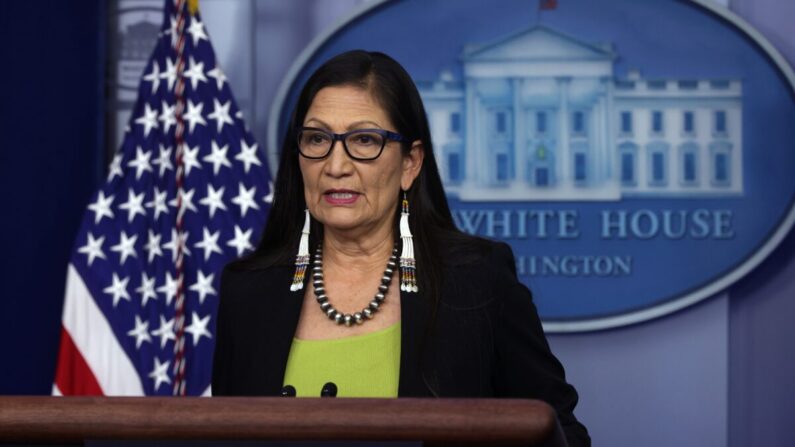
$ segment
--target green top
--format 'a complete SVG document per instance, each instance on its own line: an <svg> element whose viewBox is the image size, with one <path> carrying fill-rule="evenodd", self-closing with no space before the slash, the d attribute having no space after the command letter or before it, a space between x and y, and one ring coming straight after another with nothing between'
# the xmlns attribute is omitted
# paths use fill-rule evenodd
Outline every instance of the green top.
<svg viewBox="0 0 795 447"><path fill-rule="evenodd" d="M319 397L323 385L330 381L337 385L338 397L397 397L399 376L400 356L400 322L391 326L371 333L335 339L317 340L305 340L294 338L291 347L285 373L284 384L292 385L295 389L298 397Z"/></svg>

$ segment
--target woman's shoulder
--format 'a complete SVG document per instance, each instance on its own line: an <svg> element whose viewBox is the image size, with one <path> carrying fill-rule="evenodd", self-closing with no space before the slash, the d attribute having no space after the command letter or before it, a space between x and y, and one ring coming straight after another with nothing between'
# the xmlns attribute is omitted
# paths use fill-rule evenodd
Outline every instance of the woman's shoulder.
<svg viewBox="0 0 795 447"><path fill-rule="evenodd" d="M442 296L442 302L454 307L471 308L488 304L504 293L507 287L517 282L515 262L511 247L506 243L487 240L478 238L471 246L448 251L448 255L453 257L445 263ZM458 253L458 258L454 257Z"/></svg>
<svg viewBox="0 0 795 447"><path fill-rule="evenodd" d="M443 258L443 265L449 270L503 271L508 274L515 276L515 262L511 247L506 243L468 235L464 235L453 240L446 241L440 245L440 252Z"/></svg>
<svg viewBox="0 0 795 447"><path fill-rule="evenodd" d="M252 291L256 291L260 292L270 290L275 290L280 284L289 289L289 283L292 272L288 266L275 265L264 267L260 267L234 261L225 265L221 273L220 286L220 294L223 299L233 299L233 297L241 297L248 296Z"/></svg>

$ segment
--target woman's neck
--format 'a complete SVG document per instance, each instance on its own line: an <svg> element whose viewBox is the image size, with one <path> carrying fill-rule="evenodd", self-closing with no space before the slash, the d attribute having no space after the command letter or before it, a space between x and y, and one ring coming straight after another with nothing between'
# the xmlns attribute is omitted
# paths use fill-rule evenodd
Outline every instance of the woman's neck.
<svg viewBox="0 0 795 447"><path fill-rule="evenodd" d="M391 229L362 237L352 237L344 233L334 231L327 228L324 231L323 254L323 262L328 265L343 266L349 270L367 272L374 270L383 270L385 263L391 255L394 248L394 235Z"/></svg>

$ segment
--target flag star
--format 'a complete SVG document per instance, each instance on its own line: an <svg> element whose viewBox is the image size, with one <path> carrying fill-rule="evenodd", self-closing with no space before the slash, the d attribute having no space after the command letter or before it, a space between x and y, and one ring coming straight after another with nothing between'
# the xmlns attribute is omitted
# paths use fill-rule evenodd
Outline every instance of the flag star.
<svg viewBox="0 0 795 447"><path fill-rule="evenodd" d="M217 121L217 132L220 134L222 130L225 123L228 124L233 125L233 122L229 114L229 109L231 105L231 101L227 101L223 106L216 98L213 98L214 105L214 109L212 113L208 115L208 119L212 119Z"/></svg>
<svg viewBox="0 0 795 447"><path fill-rule="evenodd" d="M121 166L123 155L120 153L116 153L110 165L108 177L108 181L110 181L116 176L123 177L123 172Z"/></svg>
<svg viewBox="0 0 795 447"><path fill-rule="evenodd" d="M158 293L159 292L165 294L166 304L170 305L172 300L174 299L177 293L177 289L178 285L176 279L172 277L170 272L167 271L164 284L156 289Z"/></svg>
<svg viewBox="0 0 795 447"><path fill-rule="evenodd" d="M140 317L137 314L135 317L135 328L127 332L127 335L132 336L136 338L136 349L140 349L141 344L145 341L147 342L151 342L151 337L148 331L148 321L141 321Z"/></svg>
<svg viewBox="0 0 795 447"><path fill-rule="evenodd" d="M145 109L143 115L136 119L135 122L137 124L144 125L144 136L147 137L152 128L158 128L158 119L157 121L158 112L156 108L152 109L148 103L145 103Z"/></svg>
<svg viewBox="0 0 795 447"><path fill-rule="evenodd" d="M209 207L209 214L212 219L216 210L221 209L226 211L227 209L222 199L225 187L215 190L212 185L208 183L207 188L207 195L202 199L198 202L201 204Z"/></svg>
<svg viewBox="0 0 795 447"><path fill-rule="evenodd" d="M194 104L189 98L188 103L188 108L187 112L183 114L183 119L189 122L189 131L192 133L197 123L198 124L205 125L207 124L205 120L201 115L204 103Z"/></svg>
<svg viewBox="0 0 795 447"><path fill-rule="evenodd" d="M274 185L272 181L268 181L269 188L269 192L265 197L264 195L263 200L265 203L272 204L274 197Z"/></svg>
<svg viewBox="0 0 795 447"><path fill-rule="evenodd" d="M158 187L155 186L152 201L146 203L145 206L148 208L154 208L154 218L156 221L161 213L168 213L168 209L166 203L166 199L167 191L160 191Z"/></svg>
<svg viewBox="0 0 795 447"><path fill-rule="evenodd" d="M136 170L136 180L140 179L140 178L144 171L153 172L150 161L151 156L151 152L144 152L140 147L136 147L136 159L128 162L128 167L134 167Z"/></svg>
<svg viewBox="0 0 795 447"><path fill-rule="evenodd" d="M133 189L129 187L128 196L128 201L118 206L120 209L127 210L128 214L128 222L132 222L137 214L146 215L144 208L142 203L144 198L144 191L137 195L135 194Z"/></svg>
<svg viewBox="0 0 795 447"><path fill-rule="evenodd" d="M245 217L245 216L249 208L259 209L259 207L254 200L254 196L256 188L254 185L250 190L245 188L243 184L239 182L239 194L231 200L232 202L240 207L241 211L241 217Z"/></svg>
<svg viewBox="0 0 795 447"><path fill-rule="evenodd" d="M171 36L171 43L172 47L175 47L178 39L177 30L177 22L174 16L169 16L170 22L170 24L169 29L164 32L166 34L170 34Z"/></svg>
<svg viewBox="0 0 795 447"><path fill-rule="evenodd" d="M148 232L148 240L144 248L148 254L148 262L151 263L156 256L164 256L160 246L160 241L162 236L149 229Z"/></svg>
<svg viewBox="0 0 795 447"><path fill-rule="evenodd" d="M208 324L211 316L209 314L204 318L200 318L196 312L192 312L192 320L191 324L185 328L185 332L187 332L193 335L193 346L197 345L201 337L205 336L209 338L213 337L207 329Z"/></svg>
<svg viewBox="0 0 795 447"><path fill-rule="evenodd" d="M190 56L189 61L189 69L183 72L183 76L190 79L192 88L195 91L199 82L206 82L208 81L204 73L204 62L197 63L193 57L194 56Z"/></svg>
<svg viewBox="0 0 795 447"><path fill-rule="evenodd" d="M160 337L161 349L163 349L169 340L176 340L174 330L175 318L167 321L163 315L160 315L160 327L157 329L152 331L151 334L155 336Z"/></svg>
<svg viewBox="0 0 795 447"><path fill-rule="evenodd" d="M247 250L253 249L250 240L252 233L252 229L248 229L245 233L238 225L235 225L234 232L235 232L235 236L227 242L227 245L236 249L237 251L237 256L239 257Z"/></svg>
<svg viewBox="0 0 795 447"><path fill-rule="evenodd" d="M176 124L176 118L175 114L176 109L176 105L170 106L165 101L161 101L161 113L158 120L163 122L164 133L168 133L171 126Z"/></svg>
<svg viewBox="0 0 795 447"><path fill-rule="evenodd" d="M130 302L130 297L128 293L126 288L129 281L129 277L127 277L122 280L119 279L118 275L114 271L112 278L112 284L102 290L105 293L113 295L113 307L115 308L120 300L120 299L124 299Z"/></svg>
<svg viewBox="0 0 795 447"><path fill-rule="evenodd" d="M184 214L186 210L190 210L194 212L199 212L193 203L193 196L195 192L195 188L186 192L181 190L181 202L177 214L179 218ZM177 207L177 197L176 197L169 202L170 206Z"/></svg>
<svg viewBox="0 0 795 447"><path fill-rule="evenodd" d="M152 83L152 88L151 93L155 94L159 86L160 80L160 74L158 62L153 60L152 71L144 76L143 75L143 79Z"/></svg>
<svg viewBox="0 0 795 447"><path fill-rule="evenodd" d="M187 144L183 144L183 154L182 158L186 176L190 175L191 169L195 167L196 168L201 169L201 165L198 160L198 156L199 146L193 147L195 148L190 148Z"/></svg>
<svg viewBox="0 0 795 447"><path fill-rule="evenodd" d="M187 241L189 232L184 232L180 234L175 230L177 229L172 229L172 236L170 242L162 245L162 248L172 251L172 262L176 262L178 249L181 247L184 254L187 256L191 254L187 247Z"/></svg>
<svg viewBox="0 0 795 447"><path fill-rule="evenodd" d="M247 145L245 140L241 140L241 149L240 153L235 156L235 159L243 163L244 165L244 172L247 173L252 165L256 165L261 166L261 163L257 156L258 143L255 143L250 146Z"/></svg>
<svg viewBox="0 0 795 447"><path fill-rule="evenodd" d="M195 247L203 249L204 253L205 261L210 257L213 252L223 255L223 251L219 247L217 242L220 235L220 230L215 232L211 234L207 228L208 227L203 227L203 236L202 240L194 245Z"/></svg>
<svg viewBox="0 0 795 447"><path fill-rule="evenodd" d="M189 290L196 291L199 295L199 300L201 305L205 299L207 295L215 295L217 294L216 290L212 287L212 282L214 277L214 273L212 273L208 276L205 276L201 270L197 270L197 279L195 283L189 287Z"/></svg>
<svg viewBox="0 0 795 447"><path fill-rule="evenodd" d="M173 170L173 166L171 160L171 154L173 149L170 147L164 147L161 143L159 146L159 154L157 158L151 163L159 167L159 176L162 177L167 170Z"/></svg>
<svg viewBox="0 0 795 447"><path fill-rule="evenodd" d="M128 237L125 231L122 231L120 235L120 241L118 244L111 247L111 251L119 252L121 259L119 263L123 265L128 256L137 257L137 254L135 250L134 245L137 240L138 235L134 235L128 238Z"/></svg>
<svg viewBox="0 0 795 447"><path fill-rule="evenodd" d="M216 81L217 88L219 92L222 90L224 83L227 79L224 72L221 70L220 66L216 65L216 67L211 70L207 72L207 75L215 79Z"/></svg>
<svg viewBox="0 0 795 447"><path fill-rule="evenodd" d="M154 385L154 389L156 392L163 383L171 384L171 380L168 375L168 369L171 361L167 361L161 364L159 358L155 357L153 370L148 374L148 377L154 379L155 383Z"/></svg>
<svg viewBox="0 0 795 447"><path fill-rule="evenodd" d="M93 203L88 205L88 209L95 213L95 224L97 224L101 221L102 217L106 216L112 219L114 216L113 212L110 207L111 204L114 198L113 194L105 198L104 192L100 190L98 194L97 200Z"/></svg>
<svg viewBox="0 0 795 447"><path fill-rule="evenodd" d="M155 277L149 278L146 273L147 272L142 272L142 276L141 283L139 287L134 290L140 294L141 294L142 303L142 307L145 307L149 299L156 299L157 297L155 290Z"/></svg>
<svg viewBox="0 0 795 447"><path fill-rule="evenodd" d="M228 159L226 154L228 150L229 146L227 145L219 147L215 140L211 140L211 154L203 157L203 161L213 164L213 174L217 175L222 165L231 168L232 166Z"/></svg>
<svg viewBox="0 0 795 447"><path fill-rule="evenodd" d="M191 34L193 41L194 48L201 39L208 40L208 37L204 29L203 24L195 15L191 19L191 23L187 30L187 32Z"/></svg>
<svg viewBox="0 0 795 447"><path fill-rule="evenodd" d="M90 267L94 259L98 257L102 259L107 259L101 247L105 239L104 235L97 239L96 240L90 231L87 235L88 236L88 240L86 245L78 248L78 252L88 255L88 264Z"/></svg>
<svg viewBox="0 0 795 447"><path fill-rule="evenodd" d="M177 78L177 70L176 66L168 56L166 60L167 69L160 74L160 78L167 79L168 87L169 92L172 90ZM172 39L174 39L176 35L172 35Z"/></svg>

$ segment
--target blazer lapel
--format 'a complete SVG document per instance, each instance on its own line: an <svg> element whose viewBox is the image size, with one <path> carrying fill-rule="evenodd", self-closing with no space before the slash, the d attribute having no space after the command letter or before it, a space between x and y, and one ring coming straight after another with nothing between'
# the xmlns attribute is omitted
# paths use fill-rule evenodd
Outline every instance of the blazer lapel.
<svg viewBox="0 0 795 447"><path fill-rule="evenodd" d="M290 292L290 285L292 280L293 270L285 267L284 272L274 276L274 281L270 281L263 284L262 294L267 297L270 315L262 316L268 323L264 325L265 333L260 343L270 343L264 346L261 352L264 367L261 372L264 390L267 395L280 395L283 387L283 381L287 362L300 315L305 289ZM308 287L308 279L311 275L307 274L304 283L304 288Z"/></svg>
<svg viewBox="0 0 795 447"><path fill-rule="evenodd" d="M430 306L422 292L412 293L400 291L401 313L401 348L398 393L398 397L412 397L431 396L432 392L427 385L427 378L424 379L423 366L428 364L422 360L428 357L428 350L430 346L422 347L423 340L430 315Z"/></svg>

